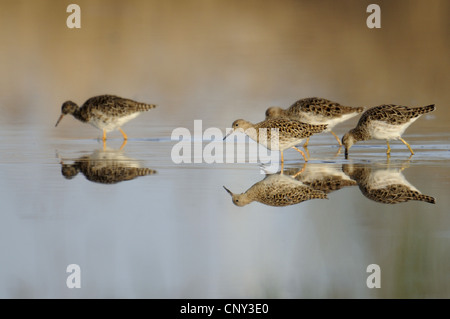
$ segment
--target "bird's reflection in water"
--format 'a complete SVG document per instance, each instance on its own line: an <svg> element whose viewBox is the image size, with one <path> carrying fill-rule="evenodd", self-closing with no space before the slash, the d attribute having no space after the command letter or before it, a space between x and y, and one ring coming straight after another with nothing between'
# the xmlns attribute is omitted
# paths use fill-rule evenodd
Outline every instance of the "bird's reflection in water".
<svg viewBox="0 0 450 319"><path fill-rule="evenodd" d="M356 181L363 195L368 198L379 203L392 204L406 202L411 200L427 202L434 204L435 202L435 198L423 194L407 181L402 172L404 168L388 168L375 168L373 164L343 164L342 170L349 176Z"/></svg>
<svg viewBox="0 0 450 319"><path fill-rule="evenodd" d="M61 161L61 174L67 179L73 179L80 171L89 181L104 184L113 184L125 181L129 181L141 176L145 176L154 174L157 172L151 169L142 167L139 161L128 157L123 154L122 148L118 150L109 149L104 147L103 149L94 151L92 154L78 158L71 164L67 164Z"/></svg>
<svg viewBox="0 0 450 319"><path fill-rule="evenodd" d="M316 190L322 191L328 194L348 186L355 186L357 185L356 181L352 179L342 171L341 165L322 163L306 164L304 168L300 173L296 173L297 169L295 168L289 168L284 171L284 174L292 175L295 179Z"/></svg>
<svg viewBox="0 0 450 319"><path fill-rule="evenodd" d="M279 207L293 205L312 199L327 199L327 194L323 191L314 189L311 187L298 180L293 176L279 172L279 173L268 175L262 180L256 183L245 192L241 194L235 194L224 186L225 190L231 195L233 203L238 206L244 206L252 202L256 201L266 205Z"/></svg>

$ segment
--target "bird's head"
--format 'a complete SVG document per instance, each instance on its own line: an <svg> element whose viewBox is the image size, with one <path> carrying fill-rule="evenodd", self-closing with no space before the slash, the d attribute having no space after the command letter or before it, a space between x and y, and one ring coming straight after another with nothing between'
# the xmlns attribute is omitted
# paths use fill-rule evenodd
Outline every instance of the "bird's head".
<svg viewBox="0 0 450 319"><path fill-rule="evenodd" d="M348 132L342 137L342 145L344 146L345 150L345 158L348 159L348 151L355 142L355 139L352 130Z"/></svg>
<svg viewBox="0 0 450 319"><path fill-rule="evenodd" d="M282 109L279 107L270 107L265 111L266 120L268 119L281 117L283 114L283 109Z"/></svg>
<svg viewBox="0 0 450 319"><path fill-rule="evenodd" d="M243 132L249 128L251 128L253 125L249 122L245 120L241 119L237 119L239 120L235 120L232 124L232 131L231 131L225 136L223 140L224 140L230 135L236 131Z"/></svg>
<svg viewBox="0 0 450 319"><path fill-rule="evenodd" d="M61 108L61 114L55 126L56 127L65 115L69 114L73 114L77 111L78 107L79 106L75 103L71 101L68 101L64 102Z"/></svg>
<svg viewBox="0 0 450 319"><path fill-rule="evenodd" d="M75 177L79 172L79 167L78 169L77 165L63 164L62 162L61 173L65 178L70 180L71 179Z"/></svg>
<svg viewBox="0 0 450 319"><path fill-rule="evenodd" d="M252 201L250 200L249 200L245 193L243 194L235 194L233 193L228 189L224 186L223 186L225 190L229 193L232 198L232 202L237 206L241 207L246 205L250 203Z"/></svg>

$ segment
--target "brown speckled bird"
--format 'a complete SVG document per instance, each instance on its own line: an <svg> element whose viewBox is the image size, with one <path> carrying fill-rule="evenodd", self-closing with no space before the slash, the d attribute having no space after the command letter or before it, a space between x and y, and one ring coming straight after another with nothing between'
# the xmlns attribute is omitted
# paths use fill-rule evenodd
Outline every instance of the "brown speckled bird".
<svg viewBox="0 0 450 319"><path fill-rule="evenodd" d="M369 199L378 202L388 204L393 204L405 202L412 200L426 202L435 204L435 198L423 194L407 181L402 173L402 169L398 168L396 169L377 169L373 170L371 164L344 164L342 168L343 172L345 173L357 182L362 194Z"/></svg>
<svg viewBox="0 0 450 319"><path fill-rule="evenodd" d="M156 171L152 169L142 167L138 161L123 155L120 150L98 150L87 156L83 156L75 160L73 164L66 164L61 161L61 174L67 179L72 179L80 172L85 176L87 180L98 183L107 184L114 184L119 182L132 180L140 176L144 176L156 174Z"/></svg>
<svg viewBox="0 0 450 319"><path fill-rule="evenodd" d="M312 97L298 100L288 108L285 110L279 107L271 107L266 110L266 119L272 118L285 117L293 120L297 120L302 122L316 125L325 124L328 126L325 132L330 132L337 140L340 146L342 145L340 139L332 130L336 125L349 119L363 112L364 108L358 107L345 106L338 103L322 98ZM309 136L303 146L306 147L309 141Z"/></svg>
<svg viewBox="0 0 450 319"><path fill-rule="evenodd" d="M408 127L422 115L429 112L434 111L435 107L431 105L413 108L404 106L390 104L388 105L382 105L371 108L364 112L359 120L356 127L345 134L342 139L342 143L345 148L345 157L348 158L348 151L353 144L359 141L363 141L371 139L382 139L386 140L387 146L387 153L389 156L391 149L389 144L389 140L400 140L407 146L413 156L414 152L410 146L401 136Z"/></svg>
<svg viewBox="0 0 450 319"><path fill-rule="evenodd" d="M284 118L276 118L274 119L269 119L256 124L253 124L245 120L240 119L233 122L232 127L232 131L224 137L224 140L235 131L239 131L244 133L254 140L271 150L279 150L281 154L281 162L284 162L283 151L290 148L293 148L302 154L306 162L307 160L305 154L299 149L294 146L297 145L304 139L316 133L320 133L326 129L327 125L314 125Z"/></svg>
<svg viewBox="0 0 450 319"><path fill-rule="evenodd" d="M307 164L300 174L295 174L293 177L311 188L322 191L328 194L341 189L345 187L357 185L356 181L352 179L342 171L341 165L338 168L336 164L324 163L318 163L314 164ZM292 176L296 169L291 168L284 171L285 174Z"/></svg>
<svg viewBox="0 0 450 319"><path fill-rule="evenodd" d="M61 108L61 114L55 126L56 127L65 115L70 114L82 122L88 123L97 128L103 130L103 141L106 141L106 133L117 129L122 133L124 140L127 140L127 136L121 128L122 125L138 116L142 112L147 111L156 107L156 105L138 102L112 95L100 95L89 99L80 107L75 103L71 101L64 102Z"/></svg>
<svg viewBox="0 0 450 319"><path fill-rule="evenodd" d="M238 206L244 206L254 201L256 201L266 205L279 207L297 204L304 201L312 199L327 199L326 193L316 190L289 176L278 174L273 174L265 177L263 180L256 183L244 193L240 194L234 194L224 186L224 189L231 195L233 203Z"/></svg>

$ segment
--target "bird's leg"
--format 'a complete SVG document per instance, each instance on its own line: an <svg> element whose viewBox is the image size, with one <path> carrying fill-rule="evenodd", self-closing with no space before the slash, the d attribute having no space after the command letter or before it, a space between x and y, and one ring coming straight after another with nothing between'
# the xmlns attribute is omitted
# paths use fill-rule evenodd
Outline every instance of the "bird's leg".
<svg viewBox="0 0 450 319"><path fill-rule="evenodd" d="M339 138L334 132L330 130L330 132L336 139L339 144L339 146L342 146L342 144Z"/></svg>
<svg viewBox="0 0 450 319"><path fill-rule="evenodd" d="M309 161L308 160L305 155L304 152L294 146L295 147L291 147L293 148L299 152L301 153L304 158L305 162Z"/></svg>
<svg viewBox="0 0 450 319"><path fill-rule="evenodd" d="M128 138L124 131L120 128L119 127L119 131L122 133L124 140L127 140Z"/></svg>
<svg viewBox="0 0 450 319"><path fill-rule="evenodd" d="M283 151L280 151L281 157L281 162L283 165L284 161Z"/></svg>
<svg viewBox="0 0 450 319"><path fill-rule="evenodd" d="M303 146L305 148L308 146L309 140L310 137L307 137L306 141Z"/></svg>
<svg viewBox="0 0 450 319"><path fill-rule="evenodd" d="M386 154L389 156L390 156L390 152L391 150L390 145L388 140L386 140L387 146L387 150Z"/></svg>
<svg viewBox="0 0 450 319"><path fill-rule="evenodd" d="M408 159L403 162L401 166L400 171L402 171L407 168L409 168L410 164L410 161L413 155L414 154L411 154Z"/></svg>
<svg viewBox="0 0 450 319"><path fill-rule="evenodd" d="M412 149L408 143L402 138L400 136L400 140L407 146L411 153L411 155L414 155L414 153Z"/></svg>
<svg viewBox="0 0 450 319"><path fill-rule="evenodd" d="M103 135L102 139L105 143L106 139L106 132L107 131L103 130Z"/></svg>
<svg viewBox="0 0 450 319"><path fill-rule="evenodd" d="M102 142L104 143L102 143L103 145L103 151L107 150L106 149L106 141L104 138Z"/></svg>
<svg viewBox="0 0 450 319"><path fill-rule="evenodd" d="M306 161L303 165L302 169L292 176L294 178L295 178L299 175L304 171L306 166Z"/></svg>
<svg viewBox="0 0 450 319"><path fill-rule="evenodd" d="M307 146L303 146L305 150L307 157L310 158L310 154Z"/></svg>
<svg viewBox="0 0 450 319"><path fill-rule="evenodd" d="M342 149L342 145L340 146L339 146L338 150L335 155L334 157L337 157L340 153Z"/></svg>
<svg viewBox="0 0 450 319"><path fill-rule="evenodd" d="M127 140L125 139L119 149L121 151L127 143Z"/></svg>

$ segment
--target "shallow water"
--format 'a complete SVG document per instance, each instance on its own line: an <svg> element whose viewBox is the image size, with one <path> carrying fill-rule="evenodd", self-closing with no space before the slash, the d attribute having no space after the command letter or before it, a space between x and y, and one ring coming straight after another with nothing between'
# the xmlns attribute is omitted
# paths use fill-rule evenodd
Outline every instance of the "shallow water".
<svg viewBox="0 0 450 319"><path fill-rule="evenodd" d="M82 30L69 30L59 23L66 20L65 7L56 10L51 2L37 1L32 4L1 3L2 11L22 23L15 30L1 24L11 20L0 18L0 34L7 44L1 63L0 130L0 298L10 298L330 298L450 298L449 262L450 258L450 187L449 78L450 73L447 1L437 1L429 8L419 1L405 3L406 11L399 5L383 4L383 29L369 31L365 26L365 6L358 1L324 2L317 6L303 1L267 2L266 8L257 3L185 1L183 7L173 1L132 1L133 5L119 3L79 1L84 17ZM199 156L200 163L173 163L170 153L178 141L170 139L175 127L192 131L191 142L224 145L219 136L212 142L200 135L209 127L215 127L224 132L237 117L259 122L270 105L287 107L298 98L317 95L354 106L372 106L387 102L416 106L436 103L436 111L419 119L403 134L416 153L413 157L401 142L391 142L392 156L387 159L385 143L379 140L354 144L347 161L331 133L312 136L309 146L310 160L305 166L302 156L293 150L286 151L282 177L276 163L272 167L257 162L208 164ZM101 132L68 116L55 128L62 102L70 98L80 104L92 95L111 93L159 105L123 127L130 140L123 146L120 132L109 132L105 149L101 143ZM267 171L272 177L265 182L287 181L288 188L302 183L326 194L327 199L299 200L289 192L277 194L285 207L270 206L256 201L242 207L234 205L224 186L235 194L243 193L265 178ZM399 199L376 193L376 187L385 187L400 182L435 199L435 205L421 200L386 204ZM66 284L68 264L78 264L81 269L81 289L69 289ZM370 263L381 267L381 289L369 289L366 284ZM357 117L334 128L340 137L357 123ZM200 134L194 133L194 120L203 120ZM43 16L47 18L41 29L35 27ZM316 24L317 16L324 17L327 22Z"/></svg>
<svg viewBox="0 0 450 319"><path fill-rule="evenodd" d="M2 250L8 257L1 265L2 297L149 297L153 298L268 297L298 298L309 297L444 297L450 293L446 260L450 257L448 199L450 147L446 138L440 141L421 135L419 144L407 136L417 153L409 159L409 151L400 143L392 143L393 154L388 160L381 144L356 144L347 162L332 143L333 136L325 134L315 136L310 143L310 161L305 165L296 151L287 151L283 175L288 176L300 172L296 178L306 184L315 180L354 181L348 185L339 182L327 195L328 199L313 199L283 207L274 207L255 202L243 207L234 206L223 185L235 193L242 193L265 177L264 170L271 168L257 163L225 164L173 164L169 155L176 142L166 138L131 138L121 151L121 138L107 140L106 150L97 139L33 139L33 135L45 135L50 131L16 127L2 147L2 208L1 224ZM356 182L343 172L345 165L386 171L388 176L402 174L408 182L423 193L436 198L436 204L416 201L387 205L366 197ZM73 263L80 265L82 272L82 289L69 290L65 284L66 276L65 267ZM380 265L382 272L382 288L379 292L366 287L366 266L374 263ZM133 177L131 171L123 181L123 170L132 170L137 167L150 168L152 175ZM130 129L137 137L141 132ZM76 135L77 129L67 131Z"/></svg>

